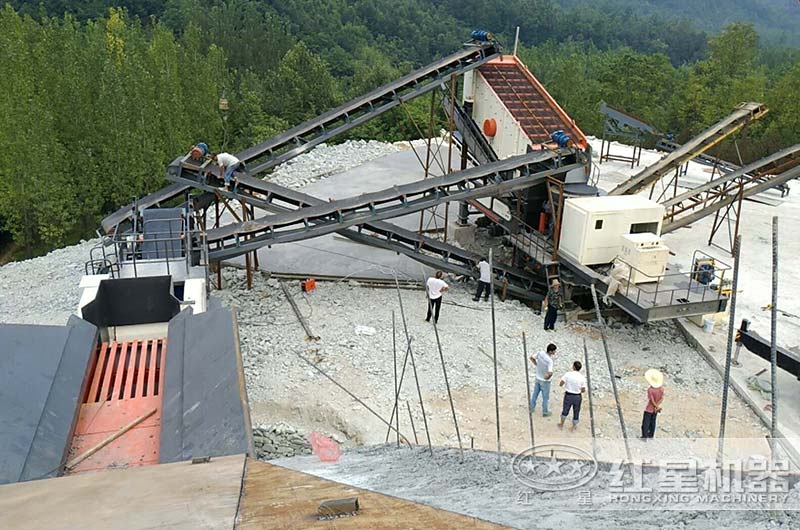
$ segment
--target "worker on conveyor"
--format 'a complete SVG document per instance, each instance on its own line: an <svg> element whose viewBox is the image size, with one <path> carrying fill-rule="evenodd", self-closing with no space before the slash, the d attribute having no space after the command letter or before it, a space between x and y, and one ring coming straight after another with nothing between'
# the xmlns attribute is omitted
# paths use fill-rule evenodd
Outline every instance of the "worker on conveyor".
<svg viewBox="0 0 800 530"><path fill-rule="evenodd" d="M558 311L562 308L563 302L563 297L560 290L560 283L558 279L554 279L543 302L543 311L545 312L544 325L544 330L554 330L556 319L557 321Z"/></svg>
<svg viewBox="0 0 800 530"><path fill-rule="evenodd" d="M234 181L234 190L236 185L234 174L236 170L240 170L246 172L245 164L235 156L226 152L222 152L213 156L214 161L218 164L225 185L229 190L231 187L231 181Z"/></svg>
<svg viewBox="0 0 800 530"><path fill-rule="evenodd" d="M490 295L491 285L491 275L492 273L490 265L486 259L482 257L477 266L480 276L478 283L477 291L472 301L479 301L482 293L485 293L484 297L484 301L488 301Z"/></svg>
<svg viewBox="0 0 800 530"><path fill-rule="evenodd" d="M431 316L434 316L434 324L438 323L443 293L447 292L449 288L448 284L442 280L443 275L442 271L437 271L434 277L429 277L426 283L426 288L428 307L426 319L426 322L430 322Z"/></svg>

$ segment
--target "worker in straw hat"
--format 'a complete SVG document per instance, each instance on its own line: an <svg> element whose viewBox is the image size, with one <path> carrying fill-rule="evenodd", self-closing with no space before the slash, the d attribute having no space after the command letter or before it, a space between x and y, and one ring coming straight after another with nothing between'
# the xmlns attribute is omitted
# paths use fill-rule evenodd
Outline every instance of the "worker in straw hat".
<svg viewBox="0 0 800 530"><path fill-rule="evenodd" d="M645 439L653 438L655 431L657 414L661 412L664 395L664 390L663 386L664 378L663 373L656 369L648 369L645 373L645 378L649 385L647 392L647 404L644 412L642 424L642 438Z"/></svg>
<svg viewBox="0 0 800 530"><path fill-rule="evenodd" d="M559 309L561 309L563 302L563 297L560 288L560 283L558 279L554 279L543 302L543 311L545 312L544 325L544 330L554 330L555 323L557 319Z"/></svg>

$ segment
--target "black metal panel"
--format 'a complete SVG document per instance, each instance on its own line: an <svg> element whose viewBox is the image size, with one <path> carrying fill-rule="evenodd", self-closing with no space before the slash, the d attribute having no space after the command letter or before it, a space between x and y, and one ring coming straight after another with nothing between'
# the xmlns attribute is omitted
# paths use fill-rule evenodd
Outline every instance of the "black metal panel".
<svg viewBox="0 0 800 530"><path fill-rule="evenodd" d="M143 241L141 245L141 259L156 259L179 258L183 255L180 237L183 230L183 210L179 208L162 208L158 209L147 209L142 212L142 231Z"/></svg>
<svg viewBox="0 0 800 530"><path fill-rule="evenodd" d="M218 309L195 315L186 310L174 318L169 325L163 399L159 462L164 463L182 461L197 457L218 456L246 453L253 454L252 435L235 323L232 313L226 309Z"/></svg>
<svg viewBox="0 0 800 530"><path fill-rule="evenodd" d="M57 476L63 468L72 436L92 353L97 342L97 328L73 315L66 326L0 325L0 484Z"/></svg>
<svg viewBox="0 0 800 530"><path fill-rule="evenodd" d="M170 276L155 276L149 277L114 279L108 279L100 282L95 299L81 309L84 319L99 327L132 325L166 322L180 312L180 301L171 294L171 284L172 280Z"/></svg>
<svg viewBox="0 0 800 530"><path fill-rule="evenodd" d="M762 337L757 333L749 329L750 323L747 319L743 319L740 329L737 332L737 342L742 345L750 351L768 362L771 362L771 344L769 339ZM800 379L800 355L797 354L781 346L777 346L777 366Z"/></svg>

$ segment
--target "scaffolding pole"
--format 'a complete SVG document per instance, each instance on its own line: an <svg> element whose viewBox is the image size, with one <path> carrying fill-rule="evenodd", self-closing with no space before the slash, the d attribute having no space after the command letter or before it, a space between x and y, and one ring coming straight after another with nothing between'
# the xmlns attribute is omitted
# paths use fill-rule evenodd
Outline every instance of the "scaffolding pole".
<svg viewBox="0 0 800 530"><path fill-rule="evenodd" d="M734 265L731 291L729 321L725 364L723 378L723 393L722 397L717 458L717 466L721 468L724 452L724 445L729 388L730 384L730 376L732 360L732 352L735 333L737 289L740 258L741 236L737 234L734 244L733 252L734 254Z"/></svg>

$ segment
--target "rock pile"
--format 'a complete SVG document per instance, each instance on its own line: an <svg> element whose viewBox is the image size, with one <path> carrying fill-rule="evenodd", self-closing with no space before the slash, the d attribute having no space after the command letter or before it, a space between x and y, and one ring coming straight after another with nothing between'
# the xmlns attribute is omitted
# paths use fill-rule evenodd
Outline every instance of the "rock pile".
<svg viewBox="0 0 800 530"><path fill-rule="evenodd" d="M285 423L281 422L276 424L268 425L263 425L253 428L253 435L257 459L266 460L302 455L311 454L311 446L304 435L300 433L297 429Z"/></svg>

